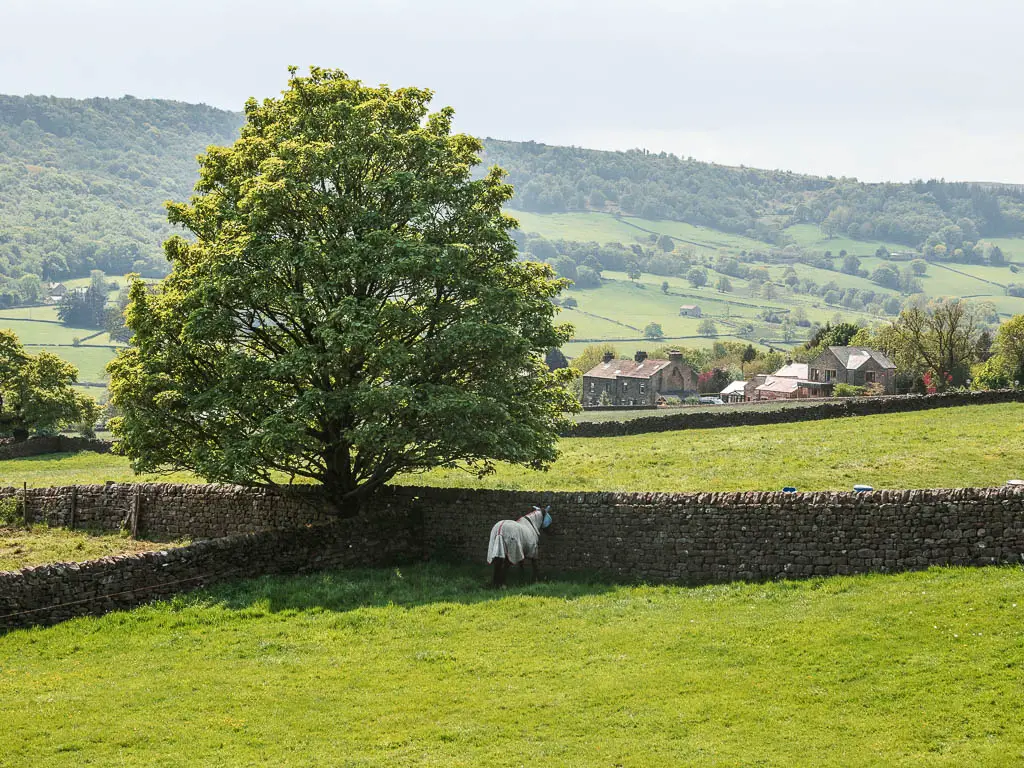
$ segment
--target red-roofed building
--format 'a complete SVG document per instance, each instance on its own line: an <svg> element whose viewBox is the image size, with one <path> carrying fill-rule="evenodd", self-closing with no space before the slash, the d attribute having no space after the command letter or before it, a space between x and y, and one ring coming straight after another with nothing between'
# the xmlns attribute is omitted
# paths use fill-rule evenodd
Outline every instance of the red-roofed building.
<svg viewBox="0 0 1024 768"><path fill-rule="evenodd" d="M607 352L603 360L583 375L583 405L588 408L604 404L619 405L654 406L660 395L681 395L695 390L697 385L695 373L683 360L681 352L670 352L668 360L649 358L645 351L638 351L633 359L617 359ZM603 394L607 394L605 402L601 403Z"/></svg>

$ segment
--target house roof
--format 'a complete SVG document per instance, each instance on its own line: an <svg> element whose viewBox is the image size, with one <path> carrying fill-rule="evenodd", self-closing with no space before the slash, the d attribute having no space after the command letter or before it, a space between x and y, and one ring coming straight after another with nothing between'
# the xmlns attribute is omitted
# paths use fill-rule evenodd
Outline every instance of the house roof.
<svg viewBox="0 0 1024 768"><path fill-rule="evenodd" d="M768 392L772 392L784 394L790 394L798 390L799 382L796 378L782 378L773 376L769 376L764 383L756 388L757 391Z"/></svg>
<svg viewBox="0 0 1024 768"><path fill-rule="evenodd" d="M743 380L738 380L732 382L723 389L720 393L722 395L726 395L737 392L745 392L745 389L747 382Z"/></svg>
<svg viewBox="0 0 1024 768"><path fill-rule="evenodd" d="M828 350L833 353L842 365L849 370L856 370L873 358L881 367L895 369L895 365L883 352L865 347L843 346L829 346Z"/></svg>
<svg viewBox="0 0 1024 768"><path fill-rule="evenodd" d="M790 362L785 365L772 374L773 377L800 379L806 380L808 377L808 364L804 363Z"/></svg>
<svg viewBox="0 0 1024 768"><path fill-rule="evenodd" d="M647 379L670 364L670 361L649 358L638 364L634 359L613 359L607 363L601 362L585 373L583 376L608 379L614 379L618 377L637 378Z"/></svg>
<svg viewBox="0 0 1024 768"><path fill-rule="evenodd" d="M699 305L689 304L683 304L685 305L680 305L680 309L687 310L693 309L697 309Z"/></svg>

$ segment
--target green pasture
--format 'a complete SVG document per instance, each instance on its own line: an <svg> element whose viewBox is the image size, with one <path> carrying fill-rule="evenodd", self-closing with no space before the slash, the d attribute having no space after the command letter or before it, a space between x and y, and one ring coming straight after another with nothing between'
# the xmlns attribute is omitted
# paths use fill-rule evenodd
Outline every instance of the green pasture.
<svg viewBox="0 0 1024 768"><path fill-rule="evenodd" d="M268 577L226 585L125 612L73 620L51 628L10 632L0 638L0 721L4 723L0 766L252 766L661 766L1005 766L1024 762L1022 572L1020 568L934 569L922 572L699 587L631 586L561 579L497 591L486 588L483 568L421 564L397 569L337 571L294 577Z"/></svg>
<svg viewBox="0 0 1024 768"><path fill-rule="evenodd" d="M478 487L529 490L674 492L692 491L777 490L791 485L803 490L843 490L862 482L881 488L989 487L1024 475L1024 403L934 409L922 412L845 418L785 424L667 432L615 438L570 438L559 441L561 457L545 472L499 464L496 473L482 478L462 470L438 470L399 478L398 483L456 487ZM125 457L87 453L31 457L0 462L0 485L40 487L84 483L159 481L159 476L134 477ZM186 473L177 473L165 479L180 482L198 481Z"/></svg>
<svg viewBox="0 0 1024 768"><path fill-rule="evenodd" d="M166 542L142 541L129 538L126 534L106 532L93 532L36 525L29 529L18 527L0 527L0 571L9 571L40 564L55 562L78 562L113 555L164 549L172 545ZM184 543L179 541L172 546L178 546Z"/></svg>
<svg viewBox="0 0 1024 768"><path fill-rule="evenodd" d="M999 246L1008 261L1015 261L1024 263L1024 237L1016 237L1012 238L984 238L983 242Z"/></svg>
<svg viewBox="0 0 1024 768"><path fill-rule="evenodd" d="M891 252L905 252L914 250L912 247L897 243L882 241L871 241L857 240L842 236L828 238L816 224L801 224L787 227L783 230L784 234L791 236L796 244L806 249L820 251L831 251L834 257L838 258L839 250L845 250L849 253L861 257L874 255L879 246L884 246Z"/></svg>
<svg viewBox="0 0 1024 768"><path fill-rule="evenodd" d="M724 334L720 332L716 337L697 337L674 341L658 341L638 338L634 340L617 342L610 342L618 351L621 356L632 357L635 351L645 349L649 350L658 346L673 344L694 349L700 349L711 348L716 341L735 341L752 344L756 349L767 351L771 346L761 344L736 335ZM561 351L570 359L578 355L587 347L596 342L586 342L572 341L561 346Z"/></svg>
<svg viewBox="0 0 1024 768"><path fill-rule="evenodd" d="M541 214L508 209L507 213L517 219L521 231L528 233L536 233L549 240L560 239L585 242L594 241L599 243L616 242L628 244L635 242L648 242L648 235L635 227L631 227L613 216L594 212L582 213Z"/></svg>
<svg viewBox="0 0 1024 768"><path fill-rule="evenodd" d="M762 241L739 235L677 221L663 220L649 220L636 217L623 217L623 221L638 228L648 235L652 232L658 234L666 234L680 241L685 245L691 245L715 252L723 250L737 253L742 250L751 251L759 251L767 249L770 245Z"/></svg>
<svg viewBox="0 0 1024 768"><path fill-rule="evenodd" d="M0 322L8 320L45 320L55 322L59 322L56 305L44 305L42 306L35 306L0 309Z"/></svg>
<svg viewBox="0 0 1024 768"><path fill-rule="evenodd" d="M506 488L520 490L641 491L660 492L691 491L777 490L790 485L806 491L848 489L861 482L880 488L989 487L1024 475L1024 404L1001 404L773 425L678 431L624 437L563 439L560 443L561 456L546 473L503 465L492 475L481 478L461 470L438 470L401 479L402 483L457 487Z"/></svg>
<svg viewBox="0 0 1024 768"><path fill-rule="evenodd" d="M58 347L35 347L29 348L29 352L36 353L42 349L46 349L74 365L79 369L79 381L97 383L107 381L105 366L116 354L115 350L108 347L82 345L77 347L66 346Z"/></svg>

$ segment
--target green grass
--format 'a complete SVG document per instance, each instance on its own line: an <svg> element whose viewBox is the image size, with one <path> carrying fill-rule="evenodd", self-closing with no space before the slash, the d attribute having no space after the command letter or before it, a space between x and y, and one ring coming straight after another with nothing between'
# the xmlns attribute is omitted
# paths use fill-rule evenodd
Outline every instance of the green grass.
<svg viewBox="0 0 1024 768"><path fill-rule="evenodd" d="M1006 480L1024 475L1024 404L1000 404L785 424L668 432L627 437L561 439L559 446L562 454L549 471L541 472L502 465L495 474L481 479L458 469L402 477L398 482L453 487L478 487L535 490L652 491L693 491L776 490L792 485L802 490L849 489L858 482L881 488L985 487L1002 485ZM0 485L41 487L85 483L148 481L202 482L184 472L168 476L134 476L124 457L83 452L0 461Z"/></svg>
<svg viewBox="0 0 1024 768"><path fill-rule="evenodd" d="M44 348L76 366L79 371L79 381L86 382L100 383L106 381L108 377L105 370L106 365L112 360L116 353L113 349L106 347L82 345L78 347L47 347ZM37 347L28 349L33 353L37 353L41 348Z"/></svg>
<svg viewBox="0 0 1024 768"><path fill-rule="evenodd" d="M1024 761L1021 593L1024 575L1019 568L933 569L925 572L693 588L608 585L561 580L497 593L483 587L485 574L479 569L420 565L400 570L353 571L247 581L125 612L0 636L0 720L4 737L0 766L42 765L524 766L1006 766Z"/></svg>
<svg viewBox="0 0 1024 768"><path fill-rule="evenodd" d="M35 525L30 529L15 527L0 527L0 571L16 570L28 566L54 562L79 562L111 555L142 552L182 545L187 542L173 543L133 540L122 534L106 532L92 532Z"/></svg>
<svg viewBox="0 0 1024 768"><path fill-rule="evenodd" d="M838 255L841 250L845 250L849 253L860 257L873 256L880 245L884 245L890 252L903 252L915 250L909 246L885 241L865 241L842 237L827 238L817 225L810 224L792 225L785 229L784 233L790 235L796 244L806 249L821 251L831 251L838 264Z"/></svg>
<svg viewBox="0 0 1024 768"><path fill-rule="evenodd" d="M23 482L30 487L43 487L84 484L101 484L107 481L122 482L203 482L193 475L186 473L175 473L168 475L134 475L126 457L84 451L77 453L60 453L0 461L0 487L10 486L21 487Z"/></svg>
<svg viewBox="0 0 1024 768"><path fill-rule="evenodd" d="M459 487L505 488L527 490L684 491L778 490L788 485L803 490L849 489L860 482L881 488L983 487L1000 485L1024 472L1024 404L1001 404L784 424L670 432L625 437L564 439L560 442L561 456L547 473L501 465L495 474L481 479L459 470L438 470L402 480L409 483Z"/></svg>

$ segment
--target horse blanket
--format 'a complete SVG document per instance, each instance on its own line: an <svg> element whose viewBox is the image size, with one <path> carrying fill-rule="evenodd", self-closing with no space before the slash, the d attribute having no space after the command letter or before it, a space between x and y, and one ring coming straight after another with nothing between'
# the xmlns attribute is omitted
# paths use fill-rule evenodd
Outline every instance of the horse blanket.
<svg viewBox="0 0 1024 768"><path fill-rule="evenodd" d="M503 520L493 526L490 535L487 558L488 565L496 558L506 558L510 563L517 564L528 558L536 558L538 550L539 531L543 521L543 510L535 509L529 513L515 520Z"/></svg>

